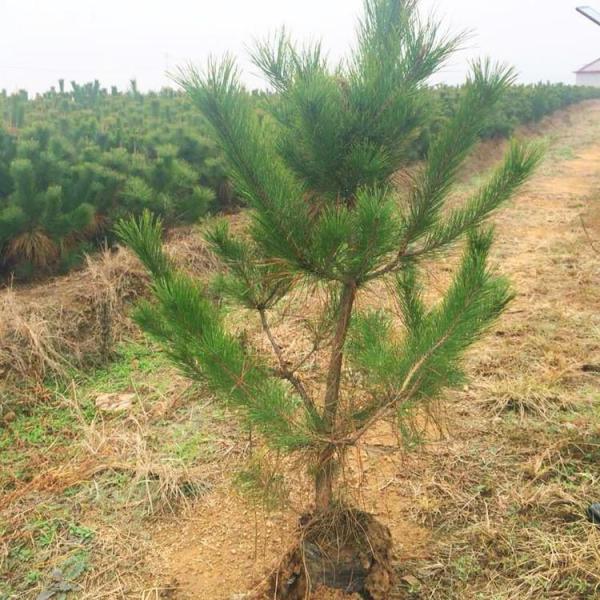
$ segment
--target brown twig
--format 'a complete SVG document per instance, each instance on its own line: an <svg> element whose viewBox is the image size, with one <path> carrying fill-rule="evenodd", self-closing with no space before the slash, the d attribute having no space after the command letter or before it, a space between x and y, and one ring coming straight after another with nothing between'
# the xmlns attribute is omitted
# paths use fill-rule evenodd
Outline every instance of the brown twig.
<svg viewBox="0 0 600 600"><path fill-rule="evenodd" d="M259 313L263 330L267 337L278 360L280 367L279 373L282 377L290 382L302 399L308 411L312 414L317 414L317 410L313 400L308 393L305 387L301 381L290 368L285 358L281 347L274 337L268 321L265 309L259 309Z"/></svg>
<svg viewBox="0 0 600 600"><path fill-rule="evenodd" d="M590 235L586 226L582 215L580 215L580 220L585 234L592 249L592 250L598 254L600 254L600 250L595 247L594 242Z"/></svg>

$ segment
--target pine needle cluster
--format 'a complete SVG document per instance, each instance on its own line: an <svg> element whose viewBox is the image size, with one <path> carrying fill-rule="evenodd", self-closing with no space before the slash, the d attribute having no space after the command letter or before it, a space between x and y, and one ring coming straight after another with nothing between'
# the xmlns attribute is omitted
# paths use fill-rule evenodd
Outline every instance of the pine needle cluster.
<svg viewBox="0 0 600 600"><path fill-rule="evenodd" d="M378 420L393 415L402 420L406 407L419 405L464 380L460 362L466 350L489 328L511 299L510 285L487 266L494 233L485 222L527 179L541 158L539 146L512 142L506 156L484 184L459 206L447 206L461 169L502 95L516 79L512 70L485 60L474 63L456 110L431 141L425 161L414 168L412 145L429 122L427 81L459 47L464 37L443 34L439 21L421 18L416 0L367 0L353 51L347 59L332 67L320 44L297 46L285 31L255 46L251 58L273 88L268 114L257 113L232 57L210 62L203 73L190 66L176 78L211 126L212 134L225 155L235 188L248 207L251 222L246 236L233 235L224 222L213 227L206 238L227 269L215 286L224 300L257 314L272 348L274 361L246 344L226 327L223 308L213 302L211 294L192 278L177 271L161 249L161 223L149 215L121 222L117 233L135 251L152 275L153 299L140 307L136 318L187 376L207 382L218 397L240 413L274 449L312 454L316 509L326 511L335 499L337 468L344 455ZM303 381L302 370L285 360L285 350L273 337L268 316L297 289L317 285L331 298L322 315L321 345L330 353L321 377L324 391L319 398ZM427 304L422 286L422 261L440 258L459 243L464 246L461 260L443 297L434 305ZM362 311L356 300L380 280L392 283L403 325L385 310ZM357 381L347 376L360 372L361 402L346 401ZM398 181L395 174L410 167L411 175Z"/></svg>

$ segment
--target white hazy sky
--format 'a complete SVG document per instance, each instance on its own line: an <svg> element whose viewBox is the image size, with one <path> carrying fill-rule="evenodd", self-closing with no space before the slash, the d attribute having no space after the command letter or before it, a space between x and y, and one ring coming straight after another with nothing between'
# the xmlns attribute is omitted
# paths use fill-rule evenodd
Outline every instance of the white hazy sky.
<svg viewBox="0 0 600 600"><path fill-rule="evenodd" d="M45 91L60 78L82 82L97 78L106 86L114 84L125 88L131 78L136 78L141 89L157 89L169 83L164 72L188 61L202 63L209 54L221 54L228 50L239 56L245 56L245 44L274 30L283 23L300 39L321 38L333 58L341 56L351 43L362 0L0 0L0 87L13 91L21 87L33 92ZM452 30L472 29L474 33L467 49L455 57L438 79L452 83L460 82L464 76L468 59L473 56L487 55L516 66L524 83L542 80L573 82L575 69L600 57L600 27L575 12L575 6L586 2L567 0L421 0L424 11L434 10ZM258 85L256 81L248 78L249 85ZM589 0L600 8L600 0Z"/></svg>

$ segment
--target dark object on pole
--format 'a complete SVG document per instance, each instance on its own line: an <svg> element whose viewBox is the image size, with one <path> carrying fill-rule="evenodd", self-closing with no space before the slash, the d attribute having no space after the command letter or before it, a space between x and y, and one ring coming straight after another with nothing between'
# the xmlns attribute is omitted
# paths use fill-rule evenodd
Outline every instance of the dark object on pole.
<svg viewBox="0 0 600 600"><path fill-rule="evenodd" d="M583 6L575 8L578 12L594 22L600 26L600 12L593 8L588 6Z"/></svg>
<svg viewBox="0 0 600 600"><path fill-rule="evenodd" d="M600 524L600 503L594 503L589 506L586 511L586 514L589 521L595 524Z"/></svg>

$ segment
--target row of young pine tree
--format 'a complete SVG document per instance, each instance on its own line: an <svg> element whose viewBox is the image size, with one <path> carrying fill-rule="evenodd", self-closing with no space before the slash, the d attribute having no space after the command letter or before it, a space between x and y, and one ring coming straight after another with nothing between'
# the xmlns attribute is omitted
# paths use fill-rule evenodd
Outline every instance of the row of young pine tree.
<svg viewBox="0 0 600 600"><path fill-rule="evenodd" d="M113 223L124 215L140 215L145 208L159 215L167 226L196 221L208 212L229 207L234 201L221 154L205 134L206 125L185 96L167 88L157 93L142 94L133 80L127 92L102 88L98 81L82 85L72 82L67 92L62 79L57 88L31 99L24 91L11 95L0 91L0 275L24 279L53 272L65 272L78 263L84 254L110 239ZM600 96L600 90L562 85L539 84L511 87L482 131L482 137L508 137L518 125L538 120L556 110L577 102ZM429 129L421 131L413 143L414 160L426 154L430 139L455 112L460 96L460 87L437 86L429 94L429 108L434 115ZM261 111L265 96L256 93L253 97L257 111Z"/></svg>
<svg viewBox="0 0 600 600"><path fill-rule="evenodd" d="M108 92L95 83L80 86L74 83L70 92L52 91L30 100L25 92L0 96L0 272L5 276L13 272L19 279L52 272L64 272L79 262L84 254L110 239L112 226L118 218L148 209L161 216L168 226L196 221L208 211L232 201L220 153L203 133L206 126L183 95L169 90L144 95L138 92L134 82L128 93Z"/></svg>

